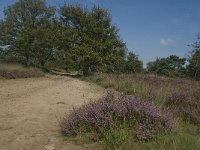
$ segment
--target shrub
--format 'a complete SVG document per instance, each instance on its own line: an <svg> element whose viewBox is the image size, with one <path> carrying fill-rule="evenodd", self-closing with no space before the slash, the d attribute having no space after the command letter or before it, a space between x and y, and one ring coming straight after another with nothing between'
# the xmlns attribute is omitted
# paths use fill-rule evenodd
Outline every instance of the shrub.
<svg viewBox="0 0 200 150"><path fill-rule="evenodd" d="M106 132L114 128L125 125L136 130L136 136L138 140L148 140L153 138L159 134L164 134L171 131L173 124L172 118L170 112L167 111L163 112L155 105L153 103L131 97L123 94L117 99L116 99L112 93L109 93L98 101L89 103L84 105L80 108L75 108L71 113L71 114L63 119L60 124L61 130L64 134L69 136L72 135L76 135L80 133L86 133L95 132L99 134L99 137L103 136Z"/></svg>

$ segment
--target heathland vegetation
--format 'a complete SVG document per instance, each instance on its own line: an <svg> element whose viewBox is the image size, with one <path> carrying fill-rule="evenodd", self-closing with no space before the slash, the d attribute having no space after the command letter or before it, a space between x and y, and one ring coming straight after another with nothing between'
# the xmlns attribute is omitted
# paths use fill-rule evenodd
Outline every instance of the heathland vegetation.
<svg viewBox="0 0 200 150"><path fill-rule="evenodd" d="M16 3L4 9L5 18L0 21L0 61L12 63L18 63L27 67L11 69L4 64L0 66L0 77L8 78L27 77L42 75L39 71L26 68L33 67L41 68L45 70L53 69L69 71L79 71L85 76L82 79L98 84L110 90L114 90L119 92L110 92L98 101L87 103L80 108L76 108L67 116L60 120L61 133L68 137L88 142L95 142L107 149L182 149L199 149L200 145L199 127L200 123L200 84L198 80L200 79L200 36L198 36L197 41L191 45L191 52L187 58L181 58L175 55L171 55L165 58L158 58L154 61L148 63L147 68L143 68L143 63L135 53L127 49L125 42L119 36L119 30L112 22L112 18L108 11L98 6L88 8L78 5L70 5L66 4L58 8L53 6L49 6L42 0L18 0Z"/></svg>
<svg viewBox="0 0 200 150"><path fill-rule="evenodd" d="M199 36L197 42L191 45L192 51L188 58L183 58L173 55L166 58L158 58L154 61L148 63L146 69L143 68L143 62L139 60L138 56L131 51L127 49L125 42L123 42L118 33L119 29L112 22L112 18L108 11L102 8L95 6L90 9L79 5L70 5L66 4L58 8L53 6L49 6L42 0L19 0L14 4L5 8L4 12L5 18L0 21L0 43L1 47L0 52L0 57L6 58L15 61L20 62L26 65L32 65L44 68L60 68L68 71L73 70L77 70L82 71L85 76L92 72L121 73L149 72L158 75L163 75L173 77L190 77L198 79L200 78L200 45Z"/></svg>

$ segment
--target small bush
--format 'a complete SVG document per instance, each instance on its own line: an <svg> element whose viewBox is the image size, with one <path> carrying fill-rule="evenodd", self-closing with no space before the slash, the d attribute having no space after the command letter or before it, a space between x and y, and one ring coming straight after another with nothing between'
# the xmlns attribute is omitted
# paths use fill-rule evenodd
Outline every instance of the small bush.
<svg viewBox="0 0 200 150"><path fill-rule="evenodd" d="M156 106L153 103L142 100L136 99L132 97L122 94L117 100L112 93L108 93L108 94L98 101L89 103L82 106L81 108L75 109L71 113L71 114L63 119L60 124L61 130L67 136L80 134L81 133L89 133L94 132L98 133L99 137L100 138L106 134L109 131L114 128L121 126L128 126L128 128L134 128L136 132L136 138L139 140L148 140L153 138L159 134L164 134L171 131L173 124L171 115L169 111L163 112Z"/></svg>

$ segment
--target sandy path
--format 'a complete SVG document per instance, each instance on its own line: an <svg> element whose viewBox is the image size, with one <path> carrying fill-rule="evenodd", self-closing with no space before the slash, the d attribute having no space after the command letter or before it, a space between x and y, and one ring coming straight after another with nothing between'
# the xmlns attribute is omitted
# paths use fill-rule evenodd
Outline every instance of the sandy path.
<svg viewBox="0 0 200 150"><path fill-rule="evenodd" d="M82 104L86 101L93 99L98 99L105 91L101 88L92 84L81 81L77 79L66 77L47 76L42 78L19 79L13 80L0 80L0 150L45 150L49 145L53 145L55 148L55 150L72 150L87 149L87 147L81 147L73 145L73 144L63 140L60 136L58 122L56 117L60 117L64 115L64 113L68 113L72 106L78 106Z"/></svg>

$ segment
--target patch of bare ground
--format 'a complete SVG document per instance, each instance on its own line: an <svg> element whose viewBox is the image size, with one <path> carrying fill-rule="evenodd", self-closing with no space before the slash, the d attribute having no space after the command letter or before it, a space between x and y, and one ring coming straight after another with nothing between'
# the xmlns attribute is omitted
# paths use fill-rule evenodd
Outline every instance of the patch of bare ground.
<svg viewBox="0 0 200 150"><path fill-rule="evenodd" d="M76 79L68 77L52 76L45 76L47 77L35 78L20 79L10 80L0 80L0 150L68 150L90 149L89 145L78 146L73 144L68 141L64 140L59 131L59 124L57 118L64 116L64 114L69 112L73 107L71 106L79 106L86 102L90 100L95 100L99 98L105 91L101 88L95 85Z"/></svg>

